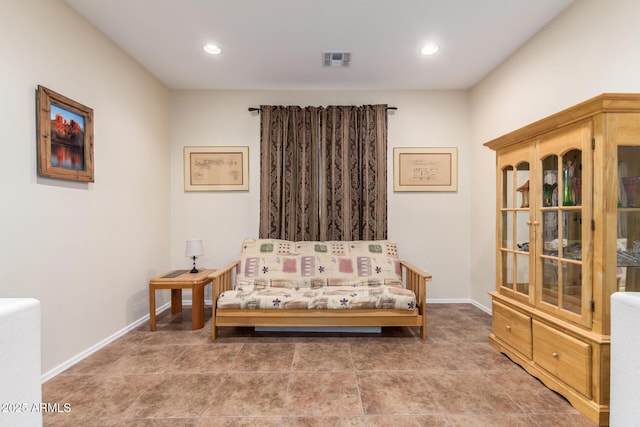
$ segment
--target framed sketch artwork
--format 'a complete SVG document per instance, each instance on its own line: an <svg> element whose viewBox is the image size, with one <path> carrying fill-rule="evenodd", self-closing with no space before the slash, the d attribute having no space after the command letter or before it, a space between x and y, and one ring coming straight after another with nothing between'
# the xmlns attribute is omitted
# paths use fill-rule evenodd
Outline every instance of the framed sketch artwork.
<svg viewBox="0 0 640 427"><path fill-rule="evenodd" d="M394 192L426 192L430 191L451 192L457 191L457 147L426 147L422 148L394 148Z"/></svg>
<svg viewBox="0 0 640 427"><path fill-rule="evenodd" d="M184 179L185 191L249 191L248 172L248 157L249 147L195 146L184 146Z"/></svg>
<svg viewBox="0 0 640 427"><path fill-rule="evenodd" d="M44 177L85 182L94 182L93 131L93 110L81 104L42 86L38 86L37 95L37 110L38 114L37 127L38 161L38 174Z"/></svg>

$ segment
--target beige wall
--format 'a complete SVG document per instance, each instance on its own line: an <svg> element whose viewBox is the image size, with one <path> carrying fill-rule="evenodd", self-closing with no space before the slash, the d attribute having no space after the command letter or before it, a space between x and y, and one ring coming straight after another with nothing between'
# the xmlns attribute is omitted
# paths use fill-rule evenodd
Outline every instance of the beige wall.
<svg viewBox="0 0 640 427"><path fill-rule="evenodd" d="M466 92L372 91L181 91L171 93L171 129L172 261L175 266L187 266L189 261L184 258L184 241L189 238L203 238L206 253L201 262L209 266L221 266L238 257L241 242L244 237L257 237L259 214L259 156L260 116L247 111L247 107L265 104L288 105L315 105L385 103L399 109L389 114L388 131L389 156L388 171L388 192L389 238L397 240L402 258L431 271L434 277L428 288L428 299L468 299L470 294L469 259L469 159L468 98ZM185 145L231 145L250 146L250 191L242 193L185 193L183 187L183 149ZM459 148L459 190L455 193L393 193L393 170L392 147L441 146Z"/></svg>
<svg viewBox="0 0 640 427"><path fill-rule="evenodd" d="M3 166L0 170L0 272L0 297L35 297L42 302L42 345L43 373L51 370L148 314L147 279L170 267L187 267L183 252L186 238L203 238L206 245L202 265L219 266L235 258L241 238L258 234L259 117L247 112L247 107L263 104L290 104L309 105L385 103L399 107L389 118L389 146L457 146L459 150L459 191L455 193L392 193L392 161L389 157L389 237L399 242L402 257L434 273L428 292L428 299L471 299L489 307L488 293L495 285L494 155L481 143L602 92L640 92L640 58L636 54L640 39L640 29L633 20L640 15L640 3L634 0L579 0L469 92L269 91L169 91L60 0L4 0L0 2L0 81ZM39 83L95 109L95 154L96 182L88 185L36 177L35 90ZM250 191L242 193L184 193L182 151L184 145L245 145L250 147Z"/></svg>
<svg viewBox="0 0 640 427"><path fill-rule="evenodd" d="M604 92L640 92L640 57L637 53L640 42L640 28L637 24L637 18L640 14L640 2L633 0L618 0L606 2L599 0L578 0L480 83L470 91L472 142L471 147L471 203L474 211L471 228L471 256L472 298L485 306L491 304L486 293L495 287L495 194L494 153L481 145L489 140Z"/></svg>
<svg viewBox="0 0 640 427"><path fill-rule="evenodd" d="M34 297L42 302L42 368L45 373L148 314L147 279L169 267L170 214L169 209L169 150L168 133L169 93L167 89L64 3L57 0L1 0L0 6L0 113L2 166L0 170L0 297ZM95 109L95 183L85 184L37 177L35 93L38 83Z"/></svg>

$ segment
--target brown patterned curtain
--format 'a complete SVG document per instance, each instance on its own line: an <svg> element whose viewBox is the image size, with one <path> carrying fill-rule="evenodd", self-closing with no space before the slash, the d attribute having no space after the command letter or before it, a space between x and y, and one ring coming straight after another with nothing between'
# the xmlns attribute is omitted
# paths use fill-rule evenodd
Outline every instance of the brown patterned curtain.
<svg viewBox="0 0 640 427"><path fill-rule="evenodd" d="M370 240L387 238L387 105L367 105L357 107L351 106L331 106L323 109L321 119L321 160L324 183L322 187L320 226L320 240Z"/></svg>
<svg viewBox="0 0 640 427"><path fill-rule="evenodd" d="M387 106L383 105L363 106L295 107L261 106L261 184L260 237L294 240L364 240L387 238L387 174Z"/></svg>
<svg viewBox="0 0 640 427"><path fill-rule="evenodd" d="M303 108L295 106L261 106L261 193L259 234L261 238L274 238L290 240L319 240L319 196L318 191L319 181L318 142L319 115L318 108L312 107Z"/></svg>

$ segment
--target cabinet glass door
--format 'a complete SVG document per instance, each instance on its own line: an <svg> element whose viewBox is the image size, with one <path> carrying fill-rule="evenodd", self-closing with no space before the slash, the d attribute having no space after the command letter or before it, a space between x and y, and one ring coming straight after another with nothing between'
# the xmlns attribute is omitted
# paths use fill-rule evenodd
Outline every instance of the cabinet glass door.
<svg viewBox="0 0 640 427"><path fill-rule="evenodd" d="M618 151L618 175L617 254L617 287L618 291L640 292L640 146L619 146Z"/></svg>
<svg viewBox="0 0 640 427"><path fill-rule="evenodd" d="M501 236L501 287L527 298L528 300L530 281L530 163L525 161L514 165L508 165L502 168Z"/></svg>
<svg viewBox="0 0 640 427"><path fill-rule="evenodd" d="M549 309L555 311L564 310L581 316L583 306L582 247L583 240L582 199L582 150L572 149L562 154L550 154L541 159L540 181L542 185L540 216L540 234L542 246L540 253L541 279L540 301L546 304Z"/></svg>

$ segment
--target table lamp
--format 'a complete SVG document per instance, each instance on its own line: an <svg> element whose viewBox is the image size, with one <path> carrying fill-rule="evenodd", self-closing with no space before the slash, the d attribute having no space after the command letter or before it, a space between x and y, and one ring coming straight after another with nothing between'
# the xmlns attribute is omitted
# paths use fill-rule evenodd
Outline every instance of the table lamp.
<svg viewBox="0 0 640 427"><path fill-rule="evenodd" d="M185 256L193 258L193 267L190 273L198 273L196 266L196 257L203 255L203 245L202 240L187 240L186 243Z"/></svg>

